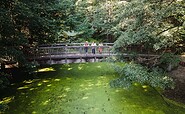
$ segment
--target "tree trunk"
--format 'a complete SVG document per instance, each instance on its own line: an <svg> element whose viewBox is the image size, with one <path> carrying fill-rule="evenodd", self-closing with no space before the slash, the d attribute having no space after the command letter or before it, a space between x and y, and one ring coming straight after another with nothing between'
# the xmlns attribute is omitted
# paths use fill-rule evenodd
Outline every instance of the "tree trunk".
<svg viewBox="0 0 185 114"><path fill-rule="evenodd" d="M5 69L5 64L3 63L1 63L1 70L4 71Z"/></svg>

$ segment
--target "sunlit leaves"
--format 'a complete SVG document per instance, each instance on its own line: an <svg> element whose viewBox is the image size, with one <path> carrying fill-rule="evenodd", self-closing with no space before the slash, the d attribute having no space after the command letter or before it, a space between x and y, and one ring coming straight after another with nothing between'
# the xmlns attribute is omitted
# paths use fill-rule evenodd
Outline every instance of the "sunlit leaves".
<svg viewBox="0 0 185 114"><path fill-rule="evenodd" d="M155 2L151 0L147 1L145 0L141 0L139 1L131 1L126 4L122 5L122 7L118 7L116 12L118 12L116 18L117 16L115 23L117 28L119 28L115 30L120 30L120 35L118 35L118 39L115 44L115 48L124 47L125 45L136 44L144 44L151 47L155 50L167 48L175 46L180 42L181 35L178 33L182 30L182 26L184 28L182 24L185 20L183 19L184 11L185 11L183 6L184 2L178 3L180 2L172 1L173 2L165 1L155 1ZM117 31L115 32L118 33Z"/></svg>
<svg viewBox="0 0 185 114"><path fill-rule="evenodd" d="M148 85L154 87L163 88L161 89L168 88L173 88L174 86L173 80L163 72L159 69L155 68L151 70L147 69L147 68L137 64L131 63L129 63L123 66L115 66L115 70L117 71L120 76L121 77L117 79L112 81L111 84L112 86L125 87L127 88L128 87L135 83L139 83L143 85Z"/></svg>

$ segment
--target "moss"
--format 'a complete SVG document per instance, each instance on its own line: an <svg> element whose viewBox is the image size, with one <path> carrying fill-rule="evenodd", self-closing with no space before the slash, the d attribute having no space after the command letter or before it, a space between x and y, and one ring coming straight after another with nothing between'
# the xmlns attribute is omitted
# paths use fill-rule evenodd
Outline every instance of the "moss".
<svg viewBox="0 0 185 114"><path fill-rule="evenodd" d="M171 104L169 107L154 90L148 87L143 87L137 84L130 89L126 90L121 88L111 88L109 85L109 81L117 77L114 71L109 65L108 63L85 63L83 64L76 64L54 65L43 67L46 69L48 68L53 69L44 72L41 69L42 72L38 72L38 79L31 80L27 80L18 85L16 84L14 85L17 89L12 101L8 104L9 108L4 112L7 114L183 114L185 111L185 109L177 105Z"/></svg>

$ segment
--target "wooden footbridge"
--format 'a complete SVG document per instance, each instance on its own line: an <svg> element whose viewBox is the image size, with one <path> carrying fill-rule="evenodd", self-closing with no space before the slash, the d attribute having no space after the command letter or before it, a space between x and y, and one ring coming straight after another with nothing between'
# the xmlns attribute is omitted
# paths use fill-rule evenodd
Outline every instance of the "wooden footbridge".
<svg viewBox="0 0 185 114"><path fill-rule="evenodd" d="M114 55L112 51L112 49L113 43L103 43L103 46L98 46L98 43L97 46L92 46L90 45L89 44L87 54L85 51L84 46L85 48L84 43L67 43L63 44L59 43L61 44L51 44L39 45L35 50L34 55L31 59L38 62L39 63L53 64L62 63L73 63L82 62L86 62L90 61L91 62L95 62L101 60L102 58L106 58L111 56ZM93 53L92 52L92 48L95 48L95 54ZM99 51L100 47L102 50L103 51Z"/></svg>
<svg viewBox="0 0 185 114"><path fill-rule="evenodd" d="M46 44L37 46L34 50L35 50L33 56L31 57L31 61L36 61L40 64L54 64L71 63L90 62L97 62L108 57L114 56L115 55L112 50L113 46L113 43L103 43L103 46L98 46L98 43L97 46L92 46L89 44L87 53L85 52L85 48L84 43L58 43L56 44ZM137 59L143 58L150 58L155 57L153 58L158 58L159 55L151 54L137 54ZM123 55L125 58L129 58L134 55L132 54L122 53L122 57ZM95 48L95 53L92 53L92 48ZM100 53L99 50L101 47L102 51ZM147 60L149 59L145 59Z"/></svg>

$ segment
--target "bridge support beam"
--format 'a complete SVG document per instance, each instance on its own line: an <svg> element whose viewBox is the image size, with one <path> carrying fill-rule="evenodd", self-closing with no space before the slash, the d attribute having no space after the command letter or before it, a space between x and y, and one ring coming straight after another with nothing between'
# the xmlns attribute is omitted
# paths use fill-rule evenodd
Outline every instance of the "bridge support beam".
<svg viewBox="0 0 185 114"><path fill-rule="evenodd" d="M96 55L94 58L94 62L96 62Z"/></svg>
<svg viewBox="0 0 185 114"><path fill-rule="evenodd" d="M80 63L82 63L82 57L80 57Z"/></svg>

